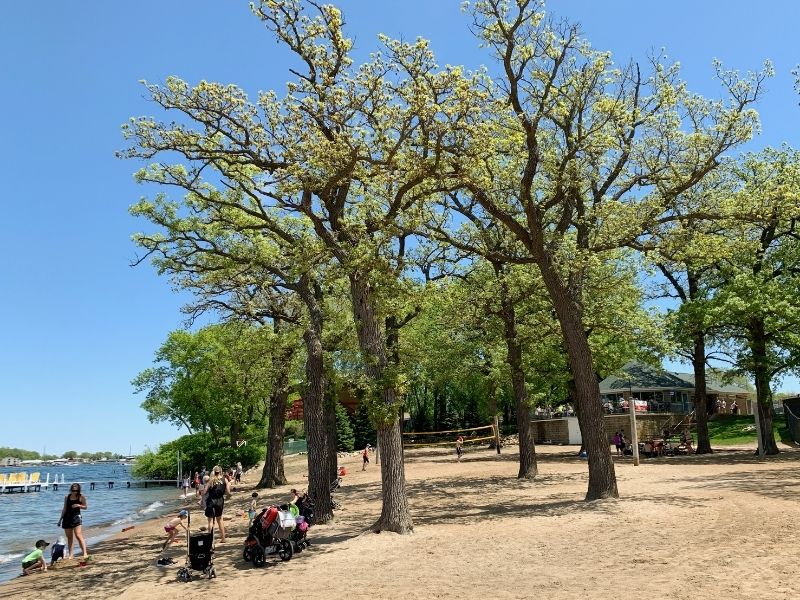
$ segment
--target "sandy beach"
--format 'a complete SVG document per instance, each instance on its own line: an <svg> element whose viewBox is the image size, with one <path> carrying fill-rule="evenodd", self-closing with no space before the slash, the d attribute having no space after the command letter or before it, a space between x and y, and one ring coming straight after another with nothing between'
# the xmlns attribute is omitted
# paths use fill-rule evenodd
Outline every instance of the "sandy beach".
<svg viewBox="0 0 800 600"><path fill-rule="evenodd" d="M415 530L410 536L364 532L380 512L380 473L374 464L362 473L358 455L339 460L349 470L338 497L343 506L333 524L314 526L308 534L314 545L284 564L274 557L260 570L241 560L247 520L241 515L257 477L254 470L226 506L228 541L216 546L216 581L198 578L187 584L176 581L176 567L183 563L186 545L173 546L167 553L181 564L163 569L155 565L163 535L163 519L151 521L92 548L93 559L85 569L65 562L46 573L18 578L0 587L4 597L37 598L54 593L63 596L152 600L217 590L227 598L242 599L277 594L308 598L547 598L551 600L582 598L714 597L727 599L795 599L800 597L794 522L800 490L800 451L784 447L782 455L758 462L750 448L724 449L710 456L683 456L646 460L635 468L628 457L616 459L620 499L585 503L586 465L573 447L537 447L540 475L535 481L517 481L517 448L507 448L499 458L493 451L470 449L460 464L445 449L407 451L406 472ZM287 457L287 484L283 490L261 490L261 504L287 501L291 487L305 487L306 456ZM198 512L192 529L206 522Z"/></svg>

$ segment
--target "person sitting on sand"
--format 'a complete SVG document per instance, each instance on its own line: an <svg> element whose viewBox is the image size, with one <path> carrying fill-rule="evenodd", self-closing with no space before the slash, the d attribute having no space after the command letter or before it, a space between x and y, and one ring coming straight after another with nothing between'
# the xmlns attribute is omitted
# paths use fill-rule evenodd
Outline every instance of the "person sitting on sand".
<svg viewBox="0 0 800 600"><path fill-rule="evenodd" d="M171 518L165 525L164 529L167 534L167 538L161 548L162 552L176 539L178 532L178 526L182 527L186 531L187 529L183 522L184 519L188 517L188 511L184 510L181 510L176 517Z"/></svg>
<svg viewBox="0 0 800 600"><path fill-rule="evenodd" d="M35 547L32 552L25 556L22 561L22 575L28 575L35 571L47 572L47 566L43 556L43 550L50 544L47 542L41 539L35 542Z"/></svg>
<svg viewBox="0 0 800 600"><path fill-rule="evenodd" d="M622 441L623 443L623 456L632 456L633 452L631 440L623 435Z"/></svg>
<svg viewBox="0 0 800 600"><path fill-rule="evenodd" d="M693 454L694 452L692 445L692 437L687 427L684 431L681 437L681 442L685 447L688 454Z"/></svg>
<svg viewBox="0 0 800 600"><path fill-rule="evenodd" d="M643 449L643 453L645 457L652 458L653 456L653 445L651 441L648 440L644 442Z"/></svg>

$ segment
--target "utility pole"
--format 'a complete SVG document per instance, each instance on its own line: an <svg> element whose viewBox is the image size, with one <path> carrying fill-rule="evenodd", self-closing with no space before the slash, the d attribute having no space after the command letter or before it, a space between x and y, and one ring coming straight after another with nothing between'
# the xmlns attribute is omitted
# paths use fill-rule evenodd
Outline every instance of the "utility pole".
<svg viewBox="0 0 800 600"><path fill-rule="evenodd" d="M631 423L631 438L633 458L633 466L639 466L639 458L638 437L636 424L635 403L632 393L632 384L629 378L629 407Z"/></svg>

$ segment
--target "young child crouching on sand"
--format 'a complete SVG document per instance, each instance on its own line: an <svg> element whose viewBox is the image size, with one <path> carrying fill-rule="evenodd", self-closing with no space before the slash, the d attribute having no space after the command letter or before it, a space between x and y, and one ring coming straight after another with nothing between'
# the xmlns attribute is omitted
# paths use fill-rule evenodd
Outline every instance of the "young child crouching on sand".
<svg viewBox="0 0 800 600"><path fill-rule="evenodd" d="M43 551L50 543L40 539L35 544L34 550L24 557L22 563L22 575L28 575L35 571L40 570L43 572L47 572L47 566L43 556Z"/></svg>
<svg viewBox="0 0 800 600"><path fill-rule="evenodd" d="M176 517L171 518L165 525L164 529L167 534L167 538L162 546L162 552L176 539L178 532L179 534L178 527L179 526L186 530L186 526L184 525L183 520L188 517L188 511L184 510L181 510Z"/></svg>

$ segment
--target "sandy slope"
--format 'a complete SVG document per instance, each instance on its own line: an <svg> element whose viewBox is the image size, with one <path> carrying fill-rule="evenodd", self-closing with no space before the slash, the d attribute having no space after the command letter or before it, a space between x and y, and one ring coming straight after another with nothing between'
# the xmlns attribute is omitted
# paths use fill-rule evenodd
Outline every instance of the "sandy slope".
<svg viewBox="0 0 800 600"><path fill-rule="evenodd" d="M380 511L379 470L375 465L361 473L358 455L339 460L349 469L340 498L344 506L334 524L311 528L312 547L285 564L272 558L262 570L242 561L241 552L246 522L234 510L244 506L249 492L239 493L226 511L231 516L229 541L217 547L217 580L177 583L174 570L153 566L162 534L161 523L151 523L94 549L94 563L82 570L68 565L43 575L20 578L0 588L3 597L38 598L56 588L60 596L153 600L216 590L226 598L241 599L278 595L308 598L546 598L550 600L573 598L800 598L795 521L800 480L800 452L788 449L778 457L759 463L749 450L727 451L708 457L673 457L643 462L637 469L627 460L616 463L621 500L585 503L586 463L575 457L573 448L539 447L540 478L533 482L517 481L515 448L498 457L490 450L469 451L461 464L443 450L408 452L406 469L416 532L409 536L363 533ZM280 495L261 497L266 501L286 501L289 488L303 485L304 456L287 459L289 483ZM179 561L186 547L180 545L169 553Z"/></svg>

